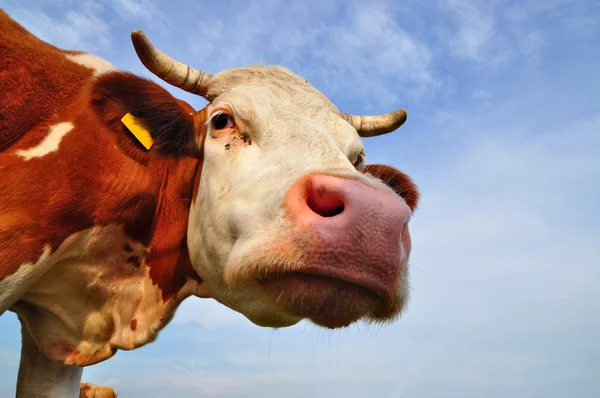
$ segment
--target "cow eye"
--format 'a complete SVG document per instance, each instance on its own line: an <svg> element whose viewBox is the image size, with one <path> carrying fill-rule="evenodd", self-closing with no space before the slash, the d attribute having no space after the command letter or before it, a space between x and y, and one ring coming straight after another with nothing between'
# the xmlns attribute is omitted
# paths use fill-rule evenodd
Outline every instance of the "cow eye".
<svg viewBox="0 0 600 398"><path fill-rule="evenodd" d="M229 115L225 113L220 113L213 118L213 128L217 130L219 130L227 128L234 128L235 124L233 118Z"/></svg>
<svg viewBox="0 0 600 398"><path fill-rule="evenodd" d="M357 170L361 170L364 168L364 164L365 158L364 152L361 152L357 157L356 161L353 164L353 165Z"/></svg>

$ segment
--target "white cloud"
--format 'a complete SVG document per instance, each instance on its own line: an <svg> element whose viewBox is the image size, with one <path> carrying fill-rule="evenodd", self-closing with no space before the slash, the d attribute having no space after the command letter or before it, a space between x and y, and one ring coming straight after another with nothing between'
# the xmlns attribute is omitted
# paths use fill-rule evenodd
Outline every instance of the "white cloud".
<svg viewBox="0 0 600 398"><path fill-rule="evenodd" d="M212 72L260 62L269 63L283 63L316 84L326 92L351 92L375 106L385 106L398 101L399 96L409 94L417 97L436 85L432 70L432 56L428 46L402 28L396 21L393 7L382 3L352 1L343 3L317 2L306 4L291 3L285 6L279 2L252 2L223 14L208 7L199 13L195 34L188 37L190 48L200 58L197 64L210 66ZM315 19L314 12L317 8L320 17Z"/></svg>
<svg viewBox="0 0 600 398"><path fill-rule="evenodd" d="M597 32L600 25L600 20L597 16L587 15L581 15L568 18L566 22L569 31L579 37L582 38L590 36Z"/></svg>
<svg viewBox="0 0 600 398"><path fill-rule="evenodd" d="M88 1L84 1L67 10L62 10L54 16L43 7L36 4L31 4L15 6L14 4L7 7L5 11L32 33L41 39L61 48L72 49L93 51L110 47L112 38L109 26L104 19L97 15L104 9L101 5Z"/></svg>
<svg viewBox="0 0 600 398"><path fill-rule="evenodd" d="M419 97L436 86L432 68L432 54L428 46L400 27L393 15L393 10L378 3L367 4L355 3L349 7L349 19L338 26L331 28L327 35L329 41L327 47L321 46L317 51L326 65L322 72L326 76L336 77L335 82L342 90L379 98L373 102L377 105L396 102L404 90Z"/></svg>
<svg viewBox="0 0 600 398"><path fill-rule="evenodd" d="M440 39L448 48L452 56L462 60L469 61L478 66L484 66L491 71L495 71L498 67L510 65L536 66L540 63L540 58L547 46L547 39L541 29L532 22L540 12L539 5L532 4L525 2L514 5L507 2L497 2L470 0L443 0L442 4L452 17L454 23L440 30Z"/></svg>
<svg viewBox="0 0 600 398"><path fill-rule="evenodd" d="M116 12L120 14L123 18L127 19L134 18L148 18L156 16L158 13L155 3L151 0L113 0L113 5Z"/></svg>
<svg viewBox="0 0 600 398"><path fill-rule="evenodd" d="M600 25L600 21L597 4L592 1L562 0L548 0L544 1L530 0L526 0L513 4L507 4L506 11L507 16L513 21L517 20L522 21L526 19L543 18L553 18L553 30L571 35L578 39L583 39L592 35L597 31Z"/></svg>
<svg viewBox="0 0 600 398"><path fill-rule="evenodd" d="M443 5L449 9L454 16L456 24L454 32L445 32L449 37L443 39L448 45L452 54L458 57L474 61L482 62L486 58L490 56L491 47L495 38L495 20L492 13L492 10L483 3L470 0L444 0Z"/></svg>
<svg viewBox="0 0 600 398"><path fill-rule="evenodd" d="M488 90L481 88L477 88L471 94L473 99L480 101L484 101L490 99L491 95L491 94Z"/></svg>
<svg viewBox="0 0 600 398"><path fill-rule="evenodd" d="M543 35L540 31L536 30L525 32L517 32L517 43L520 53L526 57L530 63L539 64L541 55L546 46L546 41Z"/></svg>

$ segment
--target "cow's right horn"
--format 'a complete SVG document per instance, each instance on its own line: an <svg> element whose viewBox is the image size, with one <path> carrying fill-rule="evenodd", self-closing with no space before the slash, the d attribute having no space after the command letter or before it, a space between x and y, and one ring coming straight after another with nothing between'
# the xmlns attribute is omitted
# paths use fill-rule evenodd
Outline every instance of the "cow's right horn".
<svg viewBox="0 0 600 398"><path fill-rule="evenodd" d="M389 133L400 127L407 120L407 112L402 108L395 111L383 115L373 116L359 116L345 113L341 113L341 117L356 129L360 137L371 137Z"/></svg>
<svg viewBox="0 0 600 398"><path fill-rule="evenodd" d="M140 60L148 70L166 82L183 90L206 97L211 81L212 75L190 67L187 65L175 60L162 52L155 47L141 30L134 30L131 35L131 39L136 52Z"/></svg>

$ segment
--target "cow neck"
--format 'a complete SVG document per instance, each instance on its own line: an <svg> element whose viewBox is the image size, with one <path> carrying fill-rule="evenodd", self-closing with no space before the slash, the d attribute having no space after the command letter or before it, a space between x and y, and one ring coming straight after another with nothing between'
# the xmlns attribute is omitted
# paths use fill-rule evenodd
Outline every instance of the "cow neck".
<svg viewBox="0 0 600 398"><path fill-rule="evenodd" d="M194 185L200 166L198 159L187 157L183 157L176 159L151 155L147 168L152 177L152 184L156 189L153 202L153 212L151 226L145 219L145 211L142 206L136 221L126 226L126 234L148 246L148 253L146 260L150 277L162 292L163 300L168 300L180 290L189 278L201 283L202 281L192 267L187 246L187 229L192 196L195 190Z"/></svg>

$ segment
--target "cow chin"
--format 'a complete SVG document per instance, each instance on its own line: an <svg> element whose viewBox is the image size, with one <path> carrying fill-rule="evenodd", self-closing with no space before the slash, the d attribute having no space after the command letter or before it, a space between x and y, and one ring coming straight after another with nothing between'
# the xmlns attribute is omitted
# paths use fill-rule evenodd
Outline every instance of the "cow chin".
<svg viewBox="0 0 600 398"><path fill-rule="evenodd" d="M296 317L306 318L318 325L329 328L336 328L345 327L359 320L377 321L381 322L394 320L402 310L405 301L399 294L391 299L383 299L375 293L364 287L328 276L311 274L300 272L292 272L277 276L262 279L258 282L268 297L275 302L282 311Z"/></svg>
<svg viewBox="0 0 600 398"><path fill-rule="evenodd" d="M321 273L310 267L312 254L310 240L297 237L293 242L272 242L263 246L264 250L250 250L254 255L244 256L229 267L225 274L225 283L234 290L243 291L254 285L253 290L262 296L262 307L267 307L272 314L257 321L250 310L245 315L252 321L263 326L278 327L292 325L303 319L308 319L317 325L331 329L345 327L359 320L369 323L382 323L393 322L401 313L407 300L408 284L408 273L406 264L399 264L401 270L394 294L384 296L365 286L345 280L326 272Z"/></svg>

